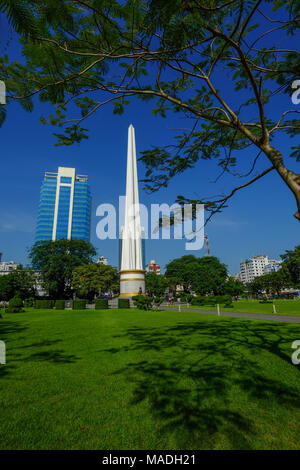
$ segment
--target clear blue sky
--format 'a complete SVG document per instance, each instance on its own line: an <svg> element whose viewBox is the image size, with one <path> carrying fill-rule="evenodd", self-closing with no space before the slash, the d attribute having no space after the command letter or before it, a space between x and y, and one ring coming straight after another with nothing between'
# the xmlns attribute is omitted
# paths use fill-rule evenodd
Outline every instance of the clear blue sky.
<svg viewBox="0 0 300 470"><path fill-rule="evenodd" d="M40 185L45 171L56 171L58 166L76 167L77 173L88 175L93 199L91 241L98 250L98 254L108 257L110 264L118 266L118 240L99 241L96 237L95 229L97 224L96 209L100 203L117 203L119 195L125 194L127 131L130 122L135 126L137 153L152 146L170 144L175 133L174 128L190 127L189 122L182 116L169 115L167 119L156 117L151 113L152 102L145 104L134 98L122 116L113 115L111 107L105 107L83 125L91 130L89 139L69 147L53 147L56 141L50 126L40 124L39 117L49 115L52 111L50 106L38 102L33 113L26 113L15 103L8 106L8 116L0 131L1 143L0 226L0 249L4 259L28 264L27 250L33 243L38 209ZM209 237L212 255L216 256L228 266L229 272L233 274L239 271L239 264L242 259L258 254L264 254L277 258L287 249L293 249L300 241L300 225L292 215L296 210L294 197L276 173L272 172L251 186L238 192L231 200L230 205L223 213L214 217L205 230ZM172 204L179 193L192 198L227 193L236 185L244 183L246 179L238 180L226 175L216 184L211 182L214 178L216 166L214 162L201 162L193 169L173 179L168 188L151 195L145 193L140 183L140 202L146 204L166 202ZM204 255L206 250L186 252L184 246L184 240L147 240L146 245L146 260L154 259L163 268L171 260L185 254ZM280 117L280 111L293 107L289 95L277 95L267 107L273 118ZM296 145L296 141L284 136L276 140L276 144L286 158L292 145ZM246 151L242 153L242 169L249 169L253 155ZM2 29L0 40L0 53L3 53L3 46L7 33ZM8 48L18 58L18 51L14 39ZM257 168L262 170L270 165L264 156ZM289 159L288 166L299 172L299 163ZM234 98L234 92L228 88L224 90L229 101ZM143 177L144 167L138 164L139 178ZM222 86L222 76L218 85Z"/></svg>

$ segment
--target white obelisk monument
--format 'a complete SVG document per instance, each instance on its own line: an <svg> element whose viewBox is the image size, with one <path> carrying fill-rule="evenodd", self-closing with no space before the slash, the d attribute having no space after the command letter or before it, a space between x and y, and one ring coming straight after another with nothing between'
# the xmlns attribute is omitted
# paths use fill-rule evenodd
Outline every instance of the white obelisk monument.
<svg viewBox="0 0 300 470"><path fill-rule="evenodd" d="M122 235L122 251L120 277L120 297L131 297L140 294L145 294L145 279L142 260L142 249L141 226L139 204L138 185L137 168L134 127L130 125L128 131L127 166L126 189L125 220Z"/></svg>

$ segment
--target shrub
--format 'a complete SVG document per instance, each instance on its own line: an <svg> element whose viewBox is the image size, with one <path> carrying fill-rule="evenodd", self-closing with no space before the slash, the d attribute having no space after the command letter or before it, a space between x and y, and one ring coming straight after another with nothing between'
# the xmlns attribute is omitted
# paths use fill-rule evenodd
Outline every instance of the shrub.
<svg viewBox="0 0 300 470"><path fill-rule="evenodd" d="M7 307L6 309L5 307L5 312L8 313L19 313L24 312L24 309L23 308L15 307L16 308L12 307Z"/></svg>
<svg viewBox="0 0 300 470"><path fill-rule="evenodd" d="M217 304L218 302L217 301L217 297L213 295L208 295L210 296L205 297L205 303L208 305L213 306ZM219 300L220 300L220 296L218 299Z"/></svg>
<svg viewBox="0 0 300 470"><path fill-rule="evenodd" d="M221 296L221 301L217 303L221 303L225 304L223 306L227 308L232 308L235 306L232 303L232 299L231 295L228 294L226 295Z"/></svg>
<svg viewBox="0 0 300 470"><path fill-rule="evenodd" d="M56 300L55 303L55 309L60 310L66 309L65 308L65 301L63 300Z"/></svg>
<svg viewBox="0 0 300 470"><path fill-rule="evenodd" d="M210 296L201 296L191 297L189 301L190 301L191 305L207 305L214 306L217 304L224 304L224 303L229 305L232 306L232 299L230 295L221 295L217 296L213 295L208 295Z"/></svg>
<svg viewBox="0 0 300 470"><path fill-rule="evenodd" d="M192 297L190 301L191 305L205 305L203 304L207 303L206 301L206 297L202 296L195 296L197 297Z"/></svg>
<svg viewBox="0 0 300 470"><path fill-rule="evenodd" d="M154 305L156 306L157 310L163 302L164 300L164 298L162 296L158 297L160 296L156 296L155 298L154 296Z"/></svg>
<svg viewBox="0 0 300 470"><path fill-rule="evenodd" d="M73 303L73 309L76 310L81 310L86 308L86 304L88 303L88 300L84 299L80 300L75 300Z"/></svg>
<svg viewBox="0 0 300 470"><path fill-rule="evenodd" d="M119 298L118 301L118 308L130 308L130 303L129 299L125 299Z"/></svg>
<svg viewBox="0 0 300 470"><path fill-rule="evenodd" d="M216 304L228 303L230 303L232 302L232 298L231 295L227 294L225 295L219 295L214 297L214 296L210 296L214 298Z"/></svg>
<svg viewBox="0 0 300 470"><path fill-rule="evenodd" d="M33 307L35 305L35 301L34 297L31 297L24 300L24 306L28 308L29 307Z"/></svg>
<svg viewBox="0 0 300 470"><path fill-rule="evenodd" d="M95 308L98 309L108 309L109 307L108 303L108 299L96 299L95 304Z"/></svg>
<svg viewBox="0 0 300 470"><path fill-rule="evenodd" d="M24 312L23 307L23 303L22 299L18 298L19 297L14 297L9 301L9 305L8 306L5 310L6 313L17 313Z"/></svg>
<svg viewBox="0 0 300 470"><path fill-rule="evenodd" d="M152 308L153 300L154 300L153 297L149 297L140 295L136 296L135 296L132 298L136 305L138 309L143 310L148 310Z"/></svg>
<svg viewBox="0 0 300 470"><path fill-rule="evenodd" d="M36 300L35 304L35 308L38 309L52 309L54 306L54 301L52 300Z"/></svg>
<svg viewBox="0 0 300 470"><path fill-rule="evenodd" d="M20 308L24 307L23 306L23 302L21 298L16 297L12 298L9 302L9 307Z"/></svg>

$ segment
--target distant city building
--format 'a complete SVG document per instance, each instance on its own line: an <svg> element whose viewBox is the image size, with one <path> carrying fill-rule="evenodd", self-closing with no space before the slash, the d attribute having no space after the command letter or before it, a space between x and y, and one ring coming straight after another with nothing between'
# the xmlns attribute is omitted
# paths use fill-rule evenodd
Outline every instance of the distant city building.
<svg viewBox="0 0 300 470"><path fill-rule="evenodd" d="M160 274L160 266L155 263L155 260L151 260L149 265L147 265L146 270L147 274L148 273Z"/></svg>
<svg viewBox="0 0 300 470"><path fill-rule="evenodd" d="M40 271L35 271L35 292L37 296L41 297L45 296L49 294L47 290L43 287L42 275Z"/></svg>
<svg viewBox="0 0 300 470"><path fill-rule="evenodd" d="M258 255L246 260L241 262L240 265L241 270L239 274L236 275L236 279L240 279L244 283L252 282L254 278L258 277L271 272L278 271L280 268L281 261L277 260L269 259L267 255Z"/></svg>
<svg viewBox="0 0 300 470"><path fill-rule="evenodd" d="M46 172L41 186L39 207L37 225L35 241L66 239L81 239L89 242L90 236L91 198L88 177L84 175L76 175L74 168L59 167L57 173Z"/></svg>
<svg viewBox="0 0 300 470"><path fill-rule="evenodd" d="M98 257L97 262L99 264L108 265L108 259L103 256L99 256L101 257Z"/></svg>
<svg viewBox="0 0 300 470"><path fill-rule="evenodd" d="M268 274L270 273L279 271L279 270L281 267L282 262L281 260L277 260L269 259L269 263L264 266L264 274Z"/></svg>
<svg viewBox="0 0 300 470"><path fill-rule="evenodd" d="M4 275L8 274L13 271L17 269L19 265L19 264L12 261L7 262L1 261L0 264L0 275Z"/></svg>

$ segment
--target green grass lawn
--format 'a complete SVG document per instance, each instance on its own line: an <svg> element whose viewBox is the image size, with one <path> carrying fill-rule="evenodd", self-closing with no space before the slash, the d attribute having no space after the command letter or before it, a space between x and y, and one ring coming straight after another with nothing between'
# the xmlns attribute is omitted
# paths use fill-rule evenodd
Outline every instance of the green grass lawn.
<svg viewBox="0 0 300 470"><path fill-rule="evenodd" d="M220 307L221 311L226 312L251 313L273 314L273 308L272 303L265 304L261 303L257 300L240 300L238 301L233 301L233 308L225 308L221 303ZM300 299L292 300L279 299L274 301L276 308L276 313L280 315L300 315ZM216 306L203 305L199 306L194 305L188 308L193 308L205 310L216 310ZM179 308L175 305L174 307Z"/></svg>
<svg viewBox="0 0 300 470"><path fill-rule="evenodd" d="M7 343L7 364L0 366L0 449L249 449L299 449L300 397L300 367L291 364L292 342L300 338L300 325L205 315L173 311L144 312L132 309L99 311L52 311L30 310L21 314L5 314L0 323L0 339Z"/></svg>

